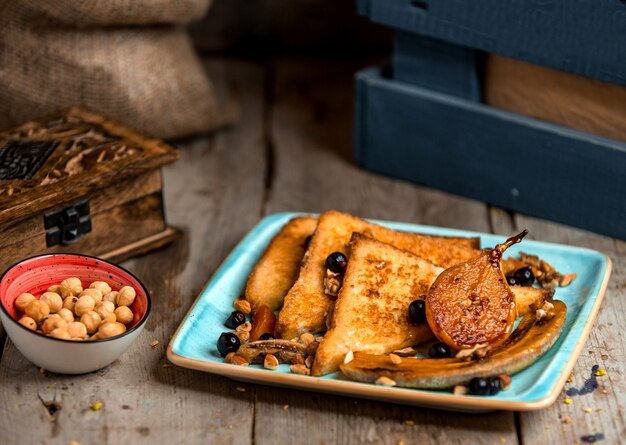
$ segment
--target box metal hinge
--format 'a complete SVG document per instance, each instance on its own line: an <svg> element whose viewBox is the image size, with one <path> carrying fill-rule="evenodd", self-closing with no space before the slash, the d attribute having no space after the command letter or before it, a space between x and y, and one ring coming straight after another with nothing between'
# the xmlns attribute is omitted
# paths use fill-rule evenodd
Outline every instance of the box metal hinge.
<svg viewBox="0 0 626 445"><path fill-rule="evenodd" d="M44 223L46 231L46 243L48 248L59 244L66 245L72 244L80 240L85 233L91 232L92 228L91 220L89 212L89 203L88 199L84 199L73 204L65 208L46 212L44 215Z"/></svg>

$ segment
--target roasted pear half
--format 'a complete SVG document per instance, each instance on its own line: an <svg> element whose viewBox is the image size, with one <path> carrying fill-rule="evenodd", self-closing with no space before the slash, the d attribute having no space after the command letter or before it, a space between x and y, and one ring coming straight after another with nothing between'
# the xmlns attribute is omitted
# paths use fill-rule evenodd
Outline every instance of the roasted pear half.
<svg viewBox="0 0 626 445"><path fill-rule="evenodd" d="M501 266L502 255L508 247L521 241L529 231L525 230L519 234L508 239L504 243L496 245L494 249L484 251L474 259L452 266L440 274L427 293L426 302L426 315L428 323L437 338L455 350L471 348L477 345L495 346L503 342L511 334L516 316L515 297L508 285Z"/></svg>
<svg viewBox="0 0 626 445"><path fill-rule="evenodd" d="M471 360L464 360L457 358L425 359L412 357L392 360L388 355L376 355L359 352L354 354L354 359L346 364L342 364L340 368L343 374L354 380L373 383L380 377L391 378L398 386L414 388L435 389L451 388L456 385L467 384L472 378L496 376L502 374L514 374L530 366L553 346L562 331L566 318L566 306L562 301L554 300L550 304L554 307L545 317L538 319L534 311L525 315L511 336L502 344L484 358Z"/></svg>

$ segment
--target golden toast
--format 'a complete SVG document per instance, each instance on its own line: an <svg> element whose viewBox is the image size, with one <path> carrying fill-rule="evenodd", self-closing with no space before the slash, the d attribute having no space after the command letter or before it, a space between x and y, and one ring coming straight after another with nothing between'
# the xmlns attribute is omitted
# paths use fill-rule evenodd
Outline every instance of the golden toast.
<svg viewBox="0 0 626 445"><path fill-rule="evenodd" d="M275 311L281 307L285 296L297 277L299 268L306 249L306 239L313 234L318 222L317 217L298 217L290 220L272 240L257 263L248 279L245 291L245 297L251 305L253 309L260 304L265 304Z"/></svg>
<svg viewBox="0 0 626 445"><path fill-rule="evenodd" d="M421 343L435 337L426 322L415 324L410 321L408 315L410 302L425 294L436 278L444 269L439 267L424 259L374 239L356 233L352 235L350 257L342 286L333 310L331 326L317 350L311 374L318 376L337 371L349 351L355 352L360 351L375 354L382 354Z"/></svg>
<svg viewBox="0 0 626 445"><path fill-rule="evenodd" d="M303 258L298 278L285 297L283 307L278 317L277 332L281 338L289 339L306 332L315 333L326 330L325 320L333 299L325 293L324 280L326 273L325 261L329 254L336 251L348 254L348 244L353 233L357 232L415 254L443 268L474 258L479 252L479 238L465 238L443 237L396 231L368 222L354 216L330 210L321 215L316 229Z"/></svg>

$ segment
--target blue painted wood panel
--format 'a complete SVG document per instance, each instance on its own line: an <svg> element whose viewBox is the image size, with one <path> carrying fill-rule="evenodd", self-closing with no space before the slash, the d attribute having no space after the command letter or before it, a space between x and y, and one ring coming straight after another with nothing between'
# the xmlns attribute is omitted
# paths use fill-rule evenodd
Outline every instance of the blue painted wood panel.
<svg viewBox="0 0 626 445"><path fill-rule="evenodd" d="M419 183L486 202L497 206L626 239L626 144L492 108L486 105L382 77L378 69L369 69L356 74L355 156L358 163L370 170Z"/></svg>
<svg viewBox="0 0 626 445"><path fill-rule="evenodd" d="M392 59L393 73L393 78L405 82L411 83L449 94L477 101L481 101L481 56L478 51L468 48L450 44L411 33L397 31L394 36L394 46Z"/></svg>
<svg viewBox="0 0 626 445"><path fill-rule="evenodd" d="M626 86L626 1L617 0L378 0L359 0L358 11L378 23L459 45L502 55Z"/></svg>

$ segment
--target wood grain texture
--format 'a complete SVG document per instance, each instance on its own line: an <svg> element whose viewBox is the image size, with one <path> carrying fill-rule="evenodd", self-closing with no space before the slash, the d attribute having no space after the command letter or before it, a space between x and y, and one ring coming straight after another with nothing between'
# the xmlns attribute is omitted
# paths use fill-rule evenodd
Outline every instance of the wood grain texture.
<svg viewBox="0 0 626 445"><path fill-rule="evenodd" d="M605 237L569 227L521 215L511 216L497 209L492 209L491 217L496 232L505 234L529 228L529 238L585 247L600 251L610 256L613 262L613 272L599 314L581 355L573 371L573 381L565 385L565 390L553 406L542 411L519 413L520 434L524 444L538 445L548 443L581 443L583 437L600 433L604 434L604 443L623 443L626 439L626 415L623 408L626 403L626 374L623 366L626 361L626 343L622 334L626 329L626 322L622 314L626 311L626 242ZM606 376L597 377L599 387L593 393L571 397L572 404L564 404L567 389L582 387L591 374L591 369L596 364L607 371Z"/></svg>
<svg viewBox="0 0 626 445"><path fill-rule="evenodd" d="M484 96L485 103L498 108L609 138L626 141L626 87L590 79L533 64L495 55L488 55L485 63Z"/></svg>
<svg viewBox="0 0 626 445"><path fill-rule="evenodd" d="M285 61L275 64L275 93L271 115L270 139L274 148L275 172L266 209L268 213L287 210L318 211L333 209L351 212L360 216L489 231L485 205L402 182L369 174L361 170L344 157L351 141L350 122L352 111L351 74L362 62L326 62L309 60ZM468 444L517 443L513 413L495 413L484 416L468 415L380 403L299 391L257 386L254 442L258 444L290 443L301 440L307 443L342 444L375 443L396 444L400 442L434 444L450 442ZM311 75L311 67L315 63L315 75Z"/></svg>
<svg viewBox="0 0 626 445"><path fill-rule="evenodd" d="M496 0L484 0L479 3L454 1L359 0L359 11L378 23L459 45L503 55L626 86L626 68L623 62L623 49L626 45L626 34L624 30L626 7L622 1L591 2L587 0L551 0L508 2Z"/></svg>
<svg viewBox="0 0 626 445"><path fill-rule="evenodd" d="M239 105L241 125L210 138L197 139L185 145L180 162L167 167L164 172L167 211L172 222L183 229L185 237L164 250L124 264L143 280L152 295L153 311L144 331L136 343L117 362L98 372L81 376L43 375L16 351L11 342L6 343L0 369L0 427L3 445L27 443L67 443L75 439L81 443L142 444L167 443L204 444L208 443L249 444L252 436L253 410L251 386L177 367L166 367L165 349L170 337L204 284L236 242L257 222L261 209L265 160L262 142L262 102L263 72L250 64L216 61L208 66L222 92ZM90 405L101 400L105 405L100 411L91 411ZM59 404L53 420L46 405ZM160 341L156 347L149 346L152 340ZM236 390L247 386L247 393Z"/></svg>

